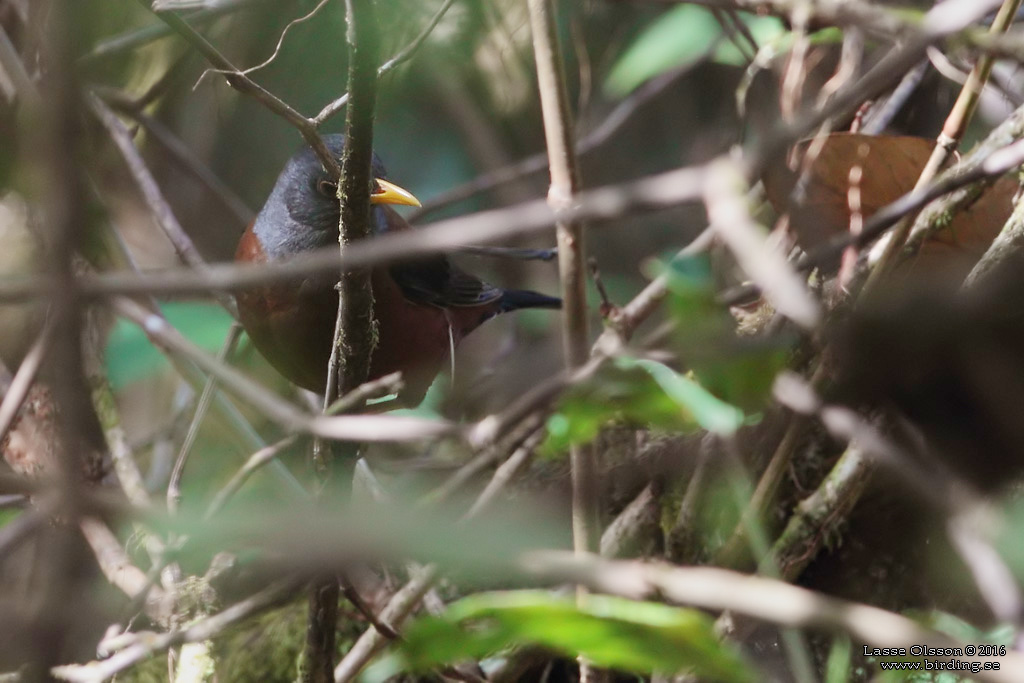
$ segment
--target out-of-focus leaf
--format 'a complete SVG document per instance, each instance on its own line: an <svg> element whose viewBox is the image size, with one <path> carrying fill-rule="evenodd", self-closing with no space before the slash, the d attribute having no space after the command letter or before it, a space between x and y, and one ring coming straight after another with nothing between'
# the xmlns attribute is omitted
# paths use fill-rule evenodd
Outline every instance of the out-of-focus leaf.
<svg viewBox="0 0 1024 683"><path fill-rule="evenodd" d="M462 520L466 507L461 500L427 506L407 504L397 499L387 505L364 505L357 508L340 504L320 510L292 500L285 504L250 498L233 502L213 518L206 519L198 509L186 509L174 516L152 514L145 523L154 530L189 537L189 543L175 556L183 562L198 565L217 552L250 553L271 558L282 571L339 568L358 558L368 561L436 563L462 587L504 584L521 577L516 560L523 554L540 550L564 550L571 547L571 529L542 498L520 498L515 505L498 503L496 508L466 524Z"/></svg>
<svg viewBox="0 0 1024 683"><path fill-rule="evenodd" d="M534 644L571 656L582 655L600 667L643 673L689 671L700 677L723 681L751 681L753 675L736 652L715 637L711 619L699 611L608 596L591 596L584 606L578 606L574 600L556 597L542 591L517 591L479 594L454 602L442 616L423 618L409 627L396 653L367 672L367 681L381 681L404 669L421 670L469 659L479 659L509 647Z"/></svg>
<svg viewBox="0 0 1024 683"><path fill-rule="evenodd" d="M720 434L731 434L744 423L743 411L718 399L695 382L681 375L667 366L653 361L619 357L587 382L574 388L563 398L558 410L548 421L548 437L543 447L544 452L558 452L572 445L584 443L594 439L605 424L615 420L641 425L681 431L691 431L701 428Z"/></svg>
<svg viewBox="0 0 1024 683"><path fill-rule="evenodd" d="M106 360L109 379L115 389L144 378L166 367L168 363L162 353L153 346L145 335L136 325L120 320L111 334L106 349ZM213 304L190 302L174 302L162 305L162 310L169 322L191 341L210 351L219 350L231 324L231 317L221 308Z"/></svg>
<svg viewBox="0 0 1024 683"><path fill-rule="evenodd" d="M714 279L709 259L702 256L673 259L664 266L661 272L666 278L670 294L668 301L669 310L672 315L681 325L685 325L686 333L694 335L718 335L724 329L733 325L732 319L728 312L717 303Z"/></svg>
<svg viewBox="0 0 1024 683"><path fill-rule="evenodd" d="M924 613L909 612L905 615L913 618L925 627L948 635L955 639L965 643L983 643L995 645L1011 645L1014 640L1014 630L1011 624L999 624L988 630L978 628L960 617L940 610L932 610Z"/></svg>
<svg viewBox="0 0 1024 683"><path fill-rule="evenodd" d="M936 610L924 612L909 609L904 615L913 619L926 628L942 632L964 643L983 643L996 646L1003 645L1009 650L1014 638L1014 629L1010 624L1000 625L989 631L979 629L958 617L948 613ZM906 681L934 683L957 683L966 679L957 673L941 671L933 671L927 673L891 670L886 672L877 680L887 683ZM911 655L906 660L910 662L919 662L926 661L924 657ZM877 657L869 656L866 660L871 663L879 661Z"/></svg>
<svg viewBox="0 0 1024 683"><path fill-rule="evenodd" d="M635 365L649 373L661 389L681 408L689 412L700 426L709 431L720 434L731 434L743 424L743 411L719 399L695 382L681 375L664 364L649 360L637 360ZM631 359L623 358L622 363L628 363Z"/></svg>
<svg viewBox="0 0 1024 683"><path fill-rule="evenodd" d="M721 26L708 9L694 5L681 5L662 14L638 35L613 66L605 83L605 92L611 96L624 96L649 79L673 68L707 57L718 63L733 65L745 65L745 60L737 47L725 38ZM738 13L742 20L760 45L772 40L786 32L782 22L776 18Z"/></svg>
<svg viewBox="0 0 1024 683"><path fill-rule="evenodd" d="M401 408L388 411L390 415L414 417L425 419L439 420L443 419L442 409L444 402L450 391L451 379L449 375L441 373L437 376L428 389L423 399L419 405L413 408ZM379 400L381 401L394 399L394 396ZM372 401L371 405L379 401Z"/></svg>
<svg viewBox="0 0 1024 683"><path fill-rule="evenodd" d="M779 18L772 16L753 15L741 12L739 16L759 46L778 40L787 34L785 26ZM716 63L745 67L748 62L732 40L722 39L718 44L712 57L712 61Z"/></svg>
<svg viewBox="0 0 1024 683"><path fill-rule="evenodd" d="M673 260L665 267L670 293L668 303L669 311L677 323L676 341L680 355L701 386L722 400L749 412L759 410L768 398L776 374L785 366L789 356L789 340L737 335L735 321L726 308L717 302L715 286L708 261L700 257Z"/></svg>
<svg viewBox="0 0 1024 683"><path fill-rule="evenodd" d="M842 636L837 636L833 641L826 665L825 678L825 683L846 683L851 677L851 659L852 647L849 638Z"/></svg>

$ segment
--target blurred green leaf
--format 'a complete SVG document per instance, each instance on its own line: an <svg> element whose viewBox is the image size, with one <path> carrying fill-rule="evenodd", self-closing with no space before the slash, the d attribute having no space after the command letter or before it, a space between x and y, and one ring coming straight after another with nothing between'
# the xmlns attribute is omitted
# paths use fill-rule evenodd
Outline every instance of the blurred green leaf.
<svg viewBox="0 0 1024 683"><path fill-rule="evenodd" d="M906 615L914 619L927 628L944 633L955 639L965 643L981 643L1010 646L1014 640L1014 630L1011 624L999 624L988 630L979 628L957 616L940 610L932 610L923 613L912 611L907 611Z"/></svg>
<svg viewBox="0 0 1024 683"><path fill-rule="evenodd" d="M701 428L720 434L731 434L744 423L743 411L718 399L698 384L665 365L653 361L619 357L584 384L575 387L564 396L558 410L548 421L548 437L543 447L546 452L557 452L575 444L585 443L595 438L604 425L615 420L641 425L681 431L691 431Z"/></svg>
<svg viewBox="0 0 1024 683"><path fill-rule="evenodd" d="M701 386L722 400L748 411L760 410L770 395L775 376L788 363L793 339L737 334L735 319L726 308L718 303L716 289L709 263L705 257L672 260L665 268L670 292L668 303L670 313L677 323L675 336L678 352Z"/></svg>
<svg viewBox="0 0 1024 683"><path fill-rule="evenodd" d="M153 346L139 327L124 320L119 320L109 338L106 350L106 361L109 378L115 390L135 381L143 379L167 367L168 363L163 354ZM165 304L161 308L170 323L191 341L212 352L219 350L231 324L231 319L228 313L215 304L194 302L174 302Z"/></svg>
<svg viewBox="0 0 1024 683"><path fill-rule="evenodd" d="M753 15L739 11L738 15L753 37L759 47L781 39L789 35L783 22L779 18L772 16ZM716 63L743 67L747 67L747 60L732 40L726 39L723 35L712 56L712 61Z"/></svg>
<svg viewBox="0 0 1024 683"><path fill-rule="evenodd" d="M851 660L852 646L849 638L844 636L836 636L832 643L826 665L825 678L825 683L845 683L851 679Z"/></svg>
<svg viewBox="0 0 1024 683"><path fill-rule="evenodd" d="M703 255L684 258L676 258L663 265L659 274L665 274L670 295L668 299L669 312L681 324L686 326L686 334L704 336L718 335L725 329L734 327L733 319L726 309L716 301L716 287L709 259Z"/></svg>
<svg viewBox="0 0 1024 683"><path fill-rule="evenodd" d="M682 409L692 415L694 420L703 428L714 433L727 435L736 431L744 422L743 411L719 399L707 391L700 385L685 377L663 364L649 360L637 360L634 365L649 373L661 389ZM621 362L628 365L631 359L623 358Z"/></svg>
<svg viewBox="0 0 1024 683"><path fill-rule="evenodd" d="M623 53L610 71L605 84L606 95L619 97L624 96L646 81L671 69L707 57L718 63L745 67L746 61L737 47L724 36L721 26L708 9L694 5L681 5L662 14L642 31ZM775 39L785 33L785 26L776 17L758 16L740 12L739 16L760 45Z"/></svg>
<svg viewBox="0 0 1024 683"><path fill-rule="evenodd" d="M443 420L442 408L451 388L451 376L446 373L441 373L432 382L420 404L413 408L398 408L387 412L391 415L414 417L425 419ZM395 397L389 397L381 400L389 400ZM372 406L376 401L370 402Z"/></svg>
<svg viewBox="0 0 1024 683"><path fill-rule="evenodd" d="M542 591L512 591L479 594L454 602L442 616L421 618L408 629L396 653L367 671L366 680L381 681L404 669L420 670L471 659L479 659L509 647L534 644L571 656L582 655L600 667L644 673L686 671L719 681L751 681L753 676L739 655L715 636L711 619L700 611L608 596L590 596L584 606L577 606L574 599L557 597Z"/></svg>
<svg viewBox="0 0 1024 683"><path fill-rule="evenodd" d="M357 558L386 562L413 561L438 564L461 587L504 585L521 576L516 559L526 552L571 548L571 531L565 519L561 519L543 499L520 497L514 504L496 503L494 509L468 523L462 520L466 509L465 501L452 500L427 506L397 499L386 505L347 505L340 491L351 486L350 480L331 482L332 503L320 509L301 501L249 497L235 501L212 518L206 518L199 506L184 509L174 516L153 513L144 522L155 531L189 537L189 542L174 559L196 565L220 551L273 557L275 566L302 571L340 567Z"/></svg>

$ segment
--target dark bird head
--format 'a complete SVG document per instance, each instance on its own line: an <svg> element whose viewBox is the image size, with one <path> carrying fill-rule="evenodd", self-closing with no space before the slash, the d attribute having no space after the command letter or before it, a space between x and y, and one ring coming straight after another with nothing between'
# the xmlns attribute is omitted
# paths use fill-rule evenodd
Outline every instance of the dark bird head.
<svg viewBox="0 0 1024 683"><path fill-rule="evenodd" d="M337 241L340 217L340 207L337 195L337 182L328 174L311 148L305 147L289 159L279 176L271 193L256 219L253 229L269 258L285 256L326 246ZM419 206L418 200L409 192L387 181L384 166L374 153L372 165L371 203ZM324 136L324 140L332 155L340 161L346 140L342 134Z"/></svg>

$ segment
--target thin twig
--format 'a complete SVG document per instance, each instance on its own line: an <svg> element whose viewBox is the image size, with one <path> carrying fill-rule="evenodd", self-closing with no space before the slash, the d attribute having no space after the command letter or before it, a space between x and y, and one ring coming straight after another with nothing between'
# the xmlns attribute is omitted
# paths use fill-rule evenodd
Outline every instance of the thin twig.
<svg viewBox="0 0 1024 683"><path fill-rule="evenodd" d="M628 97L614 107L605 118L577 141L577 154L580 158L599 149L627 124L650 102L679 82L681 78L693 70L694 65L687 65L654 78L640 87ZM410 221L417 222L430 213L533 174L547 170L547 152L541 152L508 165L485 173L473 179L446 191L424 202L422 207L411 214Z"/></svg>
<svg viewBox="0 0 1024 683"><path fill-rule="evenodd" d="M534 456L536 449L546 434L544 430L538 429L521 444L495 471L491 479L465 514L463 519L469 519L477 516L491 505L501 491L508 486L514 477L528 467Z"/></svg>
<svg viewBox="0 0 1024 683"><path fill-rule="evenodd" d="M22 98L23 103L35 110L41 103L39 91L29 75L17 51L3 27L0 27L0 67L10 78L17 94Z"/></svg>
<svg viewBox="0 0 1024 683"><path fill-rule="evenodd" d="M988 54L983 54L978 60L945 122L932 153L913 188L917 191L932 182L951 154L955 152L978 105L983 87L988 80L995 58ZM866 294L873 291L891 266L895 257L903 246L912 227L913 216L909 215L903 219L870 250L868 260L871 270L863 287ZM1006 32L1012 23L1021 4L1021 0L1004 0L989 32L994 35Z"/></svg>
<svg viewBox="0 0 1024 683"><path fill-rule="evenodd" d="M83 535L93 551L98 565L110 583L121 590L130 598L136 598L148 590L150 600L159 601L163 593L158 587L149 587L145 573L133 564L129 556L122 547L119 539L103 521L93 517L84 517L79 524Z"/></svg>
<svg viewBox="0 0 1024 683"><path fill-rule="evenodd" d="M332 247L278 262L262 264L219 263L207 265L203 270L171 269L149 272L140 277L129 273L108 273L79 278L84 294L93 296L137 293L209 295L209 291L230 291L256 286L297 281L313 275L335 274L341 269L363 267L411 257L445 252L471 242L490 242L547 231L561 218L567 220L610 221L629 213L667 209L701 199L706 168L702 165L677 169L617 185L581 192L571 206L555 214L545 200L533 200L512 206L442 221L418 230L387 233L361 244L352 244L342 256ZM12 301L34 295L50 295L52 288L42 279L25 277L0 280L0 301Z"/></svg>
<svg viewBox="0 0 1024 683"><path fill-rule="evenodd" d="M442 483L421 499L422 503L437 504L448 499L475 477L499 460L506 454L524 444L544 424L541 418L527 414L519 427L500 443L487 444L478 449L478 453L458 469Z"/></svg>
<svg viewBox="0 0 1024 683"><path fill-rule="evenodd" d="M220 512L231 496L239 490L252 474L275 458L283 451L297 442L298 437L293 435L280 440L259 450L251 455L241 468L236 472L228 482L216 495L211 502L204 515L204 519L210 519Z"/></svg>
<svg viewBox="0 0 1024 683"><path fill-rule="evenodd" d="M436 438L457 432L453 425L437 421L401 416L364 415L356 416L314 416L274 394L234 368L221 364L186 339L163 319L130 300L117 298L113 303L117 312L140 327L153 342L177 355L185 356L205 371L217 375L226 389L234 393L283 427L292 431L305 432L328 439L360 441L394 440L413 440Z"/></svg>
<svg viewBox="0 0 1024 683"><path fill-rule="evenodd" d="M181 482L186 463L217 389L218 380L216 375L210 373L204 386L187 432L173 466L167 489L166 497L168 509L171 513L177 512L181 499ZM233 323L230 328L216 360L222 364L227 364L242 334L242 327L237 323Z"/></svg>
<svg viewBox="0 0 1024 683"><path fill-rule="evenodd" d="M50 345L52 337L52 324L47 323L40 332L38 337L23 359L6 392L0 405L0 443L5 438L27 396Z"/></svg>
<svg viewBox="0 0 1024 683"><path fill-rule="evenodd" d="M437 577L437 567L428 566L420 569L418 574L397 592L381 612L378 618L393 628L399 627L402 623L415 608L433 585ZM345 683L354 679L366 665L389 641L375 628L371 626L360 637L334 670L333 680L337 683Z"/></svg>
<svg viewBox="0 0 1024 683"><path fill-rule="evenodd" d="M152 135L153 139L168 152L172 160L177 163L211 191L216 198L235 216L241 225L246 226L256 217L252 209L185 145L183 141L158 120L141 111L126 111L127 115L137 122Z"/></svg>
<svg viewBox="0 0 1024 683"><path fill-rule="evenodd" d="M451 6L455 0L446 0L417 37L407 46L377 68L377 78L380 78L404 62L409 60L432 32ZM313 124L317 127L321 126L338 112L349 101L349 94L345 93L322 109L312 120Z"/></svg>
<svg viewBox="0 0 1024 683"><path fill-rule="evenodd" d="M183 262L195 269L202 269L205 265L205 261L199 253L191 239L181 226L159 188L157 183L139 153L127 129L103 101L94 95L89 95L89 102L93 111L107 130L124 159L148 206L164 233L171 242ZM238 317L234 301L222 293L217 296L219 302L234 317Z"/></svg>
<svg viewBox="0 0 1024 683"><path fill-rule="evenodd" d="M137 642L118 652L105 660L81 665L69 665L54 667L52 673L56 678L77 683L93 683L111 678L155 654L180 644L206 641L222 633L231 626L289 601L301 585L301 580L289 579L276 583L216 614L203 618L184 629L161 634L140 634Z"/></svg>
<svg viewBox="0 0 1024 683"><path fill-rule="evenodd" d="M277 43L271 55L265 60L259 64L245 69L241 72L246 75L264 68L273 62L279 54L288 33L294 26L307 21L315 16L327 4L328 0L320 0L314 8L304 15L292 20L285 26L280 35Z"/></svg>
<svg viewBox="0 0 1024 683"><path fill-rule="evenodd" d="M100 42L87 53L79 58L79 64L87 65L105 58L116 56L142 47L173 33L170 27L162 22L141 28L129 31ZM266 2L268 0L219 0L215 5L186 15L190 24L199 25L209 23L222 16Z"/></svg>
<svg viewBox="0 0 1024 683"><path fill-rule="evenodd" d="M268 463L273 461L281 452L290 447L298 440L296 436L289 436L259 450L251 455L241 468L235 473L229 481L213 498L204 515L204 519L212 519L224 506L233 495L241 488L251 475ZM337 399L327 410L329 415L343 414L360 407L368 400L396 393L401 385L400 373L394 373L363 384L356 390Z"/></svg>
<svg viewBox="0 0 1024 683"><path fill-rule="evenodd" d="M315 153L326 171L334 178L340 177L340 166L328 149L312 121L304 116L282 100L252 80L236 67L202 36L192 28L186 20L172 12L155 12L156 16L187 41L197 50L220 72L224 75L229 85L238 91L255 99L272 112L285 120L297 130ZM142 5L148 7L144 0L140 0Z"/></svg>

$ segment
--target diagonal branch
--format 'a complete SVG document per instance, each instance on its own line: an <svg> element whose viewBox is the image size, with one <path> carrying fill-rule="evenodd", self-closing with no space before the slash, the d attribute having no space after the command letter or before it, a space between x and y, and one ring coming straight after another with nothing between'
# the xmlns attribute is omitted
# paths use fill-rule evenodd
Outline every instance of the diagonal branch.
<svg viewBox="0 0 1024 683"><path fill-rule="evenodd" d="M229 85L238 91L255 99L272 112L282 118L298 130L307 143L314 151L326 170L335 178L340 177L340 168L317 131L313 122L282 100L252 80L236 67L184 19L171 12L158 12L154 11L155 15L188 42L207 59L210 64L224 75ZM144 0L139 0L147 9L151 9Z"/></svg>

